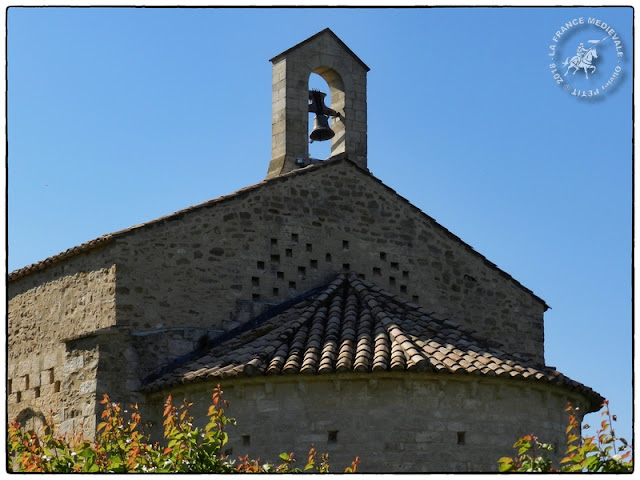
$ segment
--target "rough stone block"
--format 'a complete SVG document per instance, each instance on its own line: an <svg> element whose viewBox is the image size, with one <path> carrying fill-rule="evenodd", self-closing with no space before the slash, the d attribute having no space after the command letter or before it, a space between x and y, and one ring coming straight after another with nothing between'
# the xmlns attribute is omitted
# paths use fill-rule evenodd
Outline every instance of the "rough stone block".
<svg viewBox="0 0 640 480"><path fill-rule="evenodd" d="M57 352L53 352L51 353L47 353L42 357L43 359L43 369L49 369L58 366L58 359Z"/></svg>
<svg viewBox="0 0 640 480"><path fill-rule="evenodd" d="M91 381L86 381L81 383L78 390L79 393L82 394L94 393L96 391L96 387L97 383L96 380L89 380Z"/></svg>
<svg viewBox="0 0 640 480"><path fill-rule="evenodd" d="M87 404L83 406L82 410L82 414L84 418L94 417L96 412L95 411L95 404L91 403L92 404Z"/></svg>
<svg viewBox="0 0 640 480"><path fill-rule="evenodd" d="M64 373L71 373L76 372L80 370L84 367L84 360L82 356L76 356L74 357L70 357L65 361L64 368Z"/></svg>
<svg viewBox="0 0 640 480"><path fill-rule="evenodd" d="M60 433L71 433L76 425L76 423L75 419L71 418L71 419L64 420L60 425Z"/></svg>

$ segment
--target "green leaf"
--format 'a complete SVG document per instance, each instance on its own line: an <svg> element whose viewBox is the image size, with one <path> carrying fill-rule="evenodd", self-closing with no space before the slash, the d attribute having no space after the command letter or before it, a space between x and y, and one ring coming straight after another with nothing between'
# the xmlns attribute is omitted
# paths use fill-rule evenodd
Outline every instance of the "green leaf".
<svg viewBox="0 0 640 480"><path fill-rule="evenodd" d="M81 450L78 453L79 456L87 459L96 457L96 453L91 449L89 448L85 448Z"/></svg>
<svg viewBox="0 0 640 480"><path fill-rule="evenodd" d="M499 459L499 471L502 472L512 471L514 465L513 463L513 459L508 457L503 457Z"/></svg>
<svg viewBox="0 0 640 480"><path fill-rule="evenodd" d="M531 444L527 442L526 443L522 445L518 452L518 455L522 455L528 451L531 447Z"/></svg>
<svg viewBox="0 0 640 480"><path fill-rule="evenodd" d="M590 471L594 471L598 466L598 458L595 456L589 456L591 457L587 457L584 463L584 468L585 468Z"/></svg>
<svg viewBox="0 0 640 480"><path fill-rule="evenodd" d="M99 472L99 467L97 464L93 464L85 471L92 473Z"/></svg>

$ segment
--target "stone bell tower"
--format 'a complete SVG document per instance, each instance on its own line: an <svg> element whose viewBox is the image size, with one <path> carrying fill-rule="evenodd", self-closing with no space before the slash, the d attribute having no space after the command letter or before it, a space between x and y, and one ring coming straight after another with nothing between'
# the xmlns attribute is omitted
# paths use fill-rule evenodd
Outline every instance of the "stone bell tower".
<svg viewBox="0 0 640 480"><path fill-rule="evenodd" d="M308 128L310 105L309 78L312 72L318 74L328 83L332 103L325 108L334 116L331 128L335 134L331 139L331 157L343 154L363 169L367 169L367 125L366 74L370 69L328 28L272 58L273 91L272 106L272 154L266 178L271 178L310 164Z"/></svg>

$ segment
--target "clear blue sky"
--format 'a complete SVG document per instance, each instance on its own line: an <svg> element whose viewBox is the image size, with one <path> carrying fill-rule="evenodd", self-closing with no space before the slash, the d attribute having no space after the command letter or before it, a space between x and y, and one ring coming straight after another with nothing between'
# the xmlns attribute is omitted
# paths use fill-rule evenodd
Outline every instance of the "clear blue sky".
<svg viewBox="0 0 640 480"><path fill-rule="evenodd" d="M10 8L8 12L8 260L10 272L99 236L149 220L261 181L267 172L271 143L271 57L329 26L371 69L368 76L369 166L373 174L539 295L553 308L545 314L546 363L592 387L611 401L619 434L630 439L632 415L632 288L632 9L626 8L220 9ZM618 65L622 70L612 87L593 99L578 98L555 83L549 64L553 37L563 24L582 17L587 24L574 26L559 38L556 64L576 54L579 43L608 37L606 31L587 22L596 17L615 29L621 43L617 52L612 36L597 47L596 73L559 74L575 88L592 89L605 83Z"/></svg>

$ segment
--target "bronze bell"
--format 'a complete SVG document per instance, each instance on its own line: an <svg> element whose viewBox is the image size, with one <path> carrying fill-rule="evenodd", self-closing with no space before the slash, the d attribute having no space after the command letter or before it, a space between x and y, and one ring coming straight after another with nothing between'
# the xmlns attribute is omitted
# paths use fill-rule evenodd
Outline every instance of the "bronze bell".
<svg viewBox="0 0 640 480"><path fill-rule="evenodd" d="M314 120L314 127L310 135L311 142L316 141L323 141L328 140L335 136L335 132L330 128L329 124L328 115L339 117L339 113L325 106L324 101L326 94L317 90L309 90L309 112L317 114Z"/></svg>
<svg viewBox="0 0 640 480"><path fill-rule="evenodd" d="M335 132L331 129L329 125L328 116L323 114L317 114L314 120L314 126L312 131L310 135L311 142L316 141L325 141L330 139L335 136Z"/></svg>

